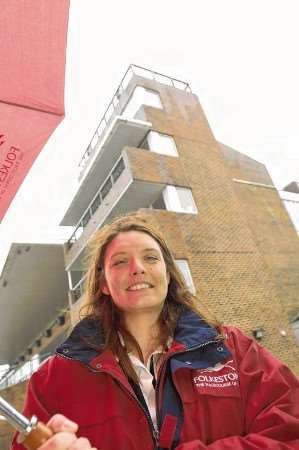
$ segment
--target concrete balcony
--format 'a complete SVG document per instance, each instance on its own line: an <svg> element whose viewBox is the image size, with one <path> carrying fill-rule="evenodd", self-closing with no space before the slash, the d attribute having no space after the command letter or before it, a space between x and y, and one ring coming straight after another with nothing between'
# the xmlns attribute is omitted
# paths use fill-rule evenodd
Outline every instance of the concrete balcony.
<svg viewBox="0 0 299 450"><path fill-rule="evenodd" d="M150 123L132 119L128 120L118 116L116 116L107 131L100 145L96 147L89 165L89 170L85 172L77 191L60 224L63 225L75 226L79 221L83 211L87 208L89 204L92 200L98 188L99 180L105 179L109 168L113 167L116 162L119 158L124 146L138 147L145 137L151 127Z"/></svg>
<svg viewBox="0 0 299 450"><path fill-rule="evenodd" d="M127 70L115 92L90 142L85 151L79 164L80 173L79 178L80 180L85 172L92 164L94 154L106 131L116 116L124 115L126 119L130 118L140 118L138 112L143 105L147 105L163 108L158 95L152 99L153 90L148 91L149 95L143 95L140 91L140 87L144 85L147 81L153 81L160 84L170 86L174 88L188 92L191 92L189 84L185 82L163 74L135 65L130 65ZM136 92L136 87L139 92Z"/></svg>
<svg viewBox="0 0 299 450"><path fill-rule="evenodd" d="M134 65L130 65L109 104L81 159L79 166L79 183L77 191L62 220L60 225L75 226L95 194L98 182L105 177L107 172L116 162L124 146L139 147L151 127L151 123L145 120L144 106L150 106L154 108L163 108L159 94L155 89L156 84L164 84L190 93L190 87L187 83L165 75Z"/></svg>

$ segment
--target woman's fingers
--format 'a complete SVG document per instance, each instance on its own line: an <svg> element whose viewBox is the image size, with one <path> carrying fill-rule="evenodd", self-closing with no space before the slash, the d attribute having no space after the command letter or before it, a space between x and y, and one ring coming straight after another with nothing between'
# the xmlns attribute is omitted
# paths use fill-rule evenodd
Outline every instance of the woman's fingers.
<svg viewBox="0 0 299 450"><path fill-rule="evenodd" d="M47 426L51 428L55 433L66 431L72 433L76 433L78 429L78 425L74 422L67 418L61 414L56 414L48 421Z"/></svg>
<svg viewBox="0 0 299 450"><path fill-rule="evenodd" d="M75 433L76 433L78 429L78 425L70 420L64 416L60 414L56 414L48 421L47 426L53 430L55 434L45 443L37 450L97 450L93 447L92 447L88 439L83 437L78 438Z"/></svg>
<svg viewBox="0 0 299 450"><path fill-rule="evenodd" d="M46 442L41 446L40 446L38 450L69 450L71 447L78 439L75 434L68 432L58 432L58 433L54 435Z"/></svg>
<svg viewBox="0 0 299 450"><path fill-rule="evenodd" d="M88 439L82 437L75 440L68 449L69 450L91 450L91 445Z"/></svg>
<svg viewBox="0 0 299 450"><path fill-rule="evenodd" d="M91 445L88 439L83 437L77 438L76 435L68 432L58 432L37 450L98 450L91 446Z"/></svg>

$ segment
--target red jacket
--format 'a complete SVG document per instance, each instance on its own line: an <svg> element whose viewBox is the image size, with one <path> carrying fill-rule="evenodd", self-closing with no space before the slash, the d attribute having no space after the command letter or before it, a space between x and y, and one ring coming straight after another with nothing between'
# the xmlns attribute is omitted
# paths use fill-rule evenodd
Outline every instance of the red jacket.
<svg viewBox="0 0 299 450"><path fill-rule="evenodd" d="M78 435L87 437L93 446L101 450L150 450L157 449L196 450L254 450L263 449L280 450L299 449L299 383L291 371L270 354L267 350L235 328L222 328L227 337L221 344L216 338L217 332L193 313L186 311L179 320L172 346L166 355L158 376L157 391L157 406L160 440L155 436L148 413L138 398L138 393L127 380L111 352L107 350L99 353L91 343L99 343L101 337L99 323L88 318L80 322L66 342L57 350L57 354L44 363L32 377L29 384L24 413L28 416L35 415L45 423L58 411L79 424ZM12 450L24 450L23 446L14 441Z"/></svg>

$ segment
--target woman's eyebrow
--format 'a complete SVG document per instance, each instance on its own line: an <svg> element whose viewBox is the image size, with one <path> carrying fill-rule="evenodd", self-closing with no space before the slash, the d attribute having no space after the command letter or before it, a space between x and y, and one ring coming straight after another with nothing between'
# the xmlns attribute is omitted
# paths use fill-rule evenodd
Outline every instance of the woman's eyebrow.
<svg viewBox="0 0 299 450"><path fill-rule="evenodd" d="M121 255L125 255L128 253L124 251L119 251L121 252L117 252L111 255L110 258L111 259L117 256Z"/></svg>
<svg viewBox="0 0 299 450"><path fill-rule="evenodd" d="M143 250L143 252L150 251L154 251L158 253L159 253L159 250L155 248L147 248Z"/></svg>
<svg viewBox="0 0 299 450"><path fill-rule="evenodd" d="M117 256L123 255L127 255L127 252L125 251L121 251L114 253L110 256L110 260L111 259ZM154 251L157 253L159 253L159 250L155 248L146 248L142 250L143 252Z"/></svg>

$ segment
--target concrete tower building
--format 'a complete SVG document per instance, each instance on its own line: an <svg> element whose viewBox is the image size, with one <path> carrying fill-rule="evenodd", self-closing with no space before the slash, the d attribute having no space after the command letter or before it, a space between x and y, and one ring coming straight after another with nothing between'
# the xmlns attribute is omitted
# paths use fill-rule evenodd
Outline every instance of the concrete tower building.
<svg viewBox="0 0 299 450"><path fill-rule="evenodd" d="M82 265L86 243L93 232L116 216L131 211L141 210L147 213L164 234L189 285L201 301L214 311L220 320L238 325L248 333L254 333L271 350L298 372L298 349L290 323L299 311L298 289L299 285L299 242L294 228L268 173L263 165L216 141L200 103L187 84L132 65L125 75L82 159L79 187L60 225L72 225L77 227L65 247L65 262L70 284L70 300L73 323L77 320L84 277Z"/></svg>

